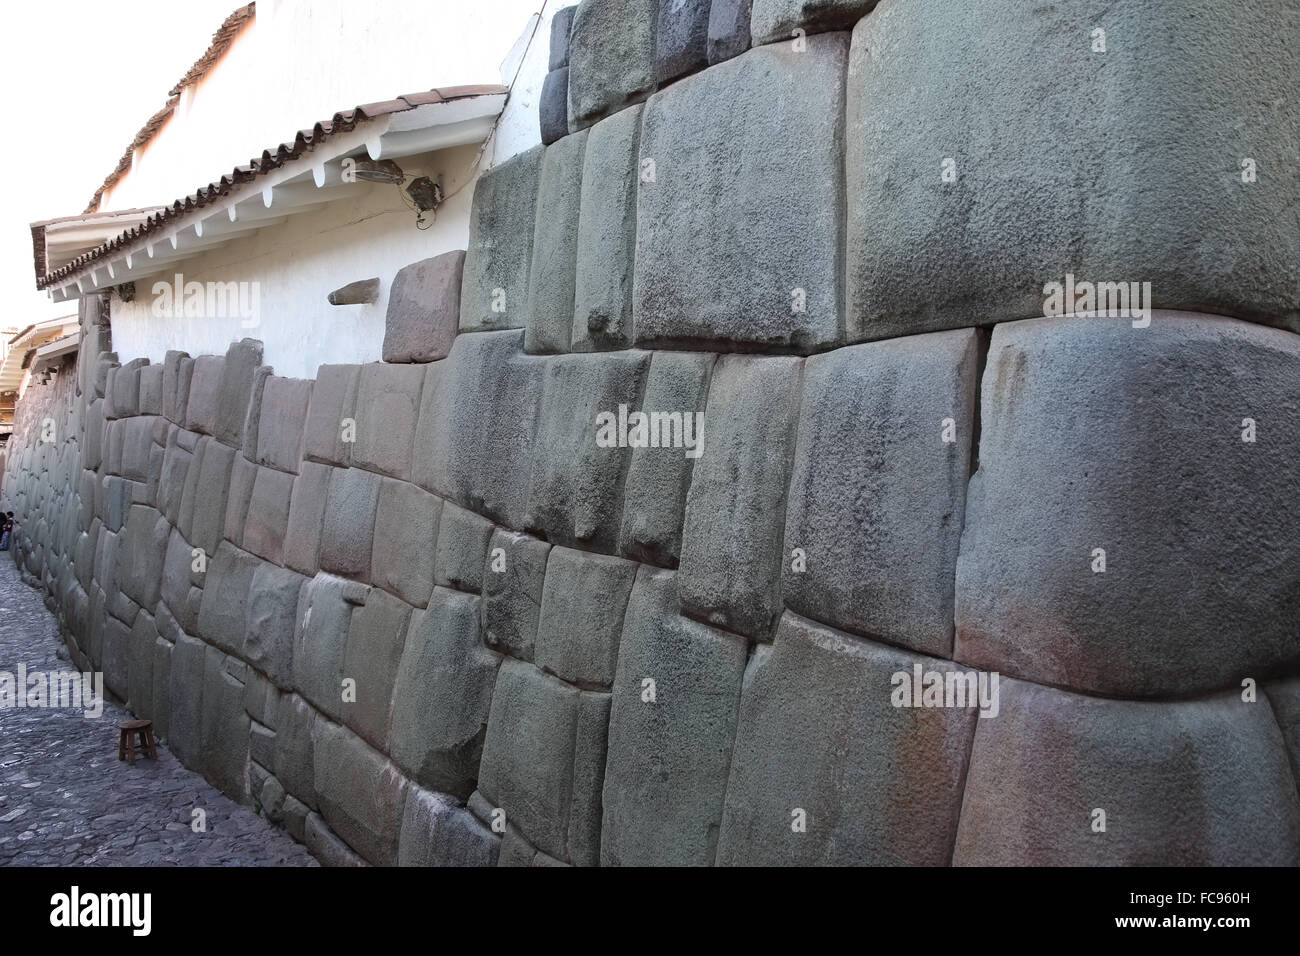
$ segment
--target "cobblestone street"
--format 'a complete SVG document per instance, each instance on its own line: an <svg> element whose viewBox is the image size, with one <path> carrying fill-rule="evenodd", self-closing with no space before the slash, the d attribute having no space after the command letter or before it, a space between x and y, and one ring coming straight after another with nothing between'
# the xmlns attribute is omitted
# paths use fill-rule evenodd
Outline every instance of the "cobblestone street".
<svg viewBox="0 0 1300 956"><path fill-rule="evenodd" d="M86 718L80 709L0 709L0 865L182 865L215 866L317 865L306 848L247 808L234 803L186 768L159 743L157 761L138 757L134 765L117 759L118 725L130 716L107 700L99 718ZM62 658L56 624L37 592L23 583L9 553L0 551L0 671L14 676L22 663L28 672L70 670L72 665ZM206 832L193 832L194 809L204 810Z"/></svg>

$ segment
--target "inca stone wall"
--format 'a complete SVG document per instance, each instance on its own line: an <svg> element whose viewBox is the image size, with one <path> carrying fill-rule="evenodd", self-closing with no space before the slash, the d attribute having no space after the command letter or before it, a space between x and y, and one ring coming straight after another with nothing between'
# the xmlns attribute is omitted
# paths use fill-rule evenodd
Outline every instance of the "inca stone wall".
<svg viewBox="0 0 1300 956"><path fill-rule="evenodd" d="M321 367L314 382L276 377L251 339L220 355L118 364L98 301L84 304L82 360L24 398L3 487L19 521L15 557L59 614L74 661L104 670L110 690L155 724L182 761L285 826L327 862L390 864L1300 864L1300 102L1300 5L1294 0L1089 0L1046 7L1021 0L587 0L556 18L537 147L489 170L476 186L468 251L412 265L396 279L382 364ZM1151 284L1132 314L1047 316L1047 287L1067 282ZM649 443L637 412L676 414L675 441ZM998 691L989 708L943 697L966 681Z"/></svg>

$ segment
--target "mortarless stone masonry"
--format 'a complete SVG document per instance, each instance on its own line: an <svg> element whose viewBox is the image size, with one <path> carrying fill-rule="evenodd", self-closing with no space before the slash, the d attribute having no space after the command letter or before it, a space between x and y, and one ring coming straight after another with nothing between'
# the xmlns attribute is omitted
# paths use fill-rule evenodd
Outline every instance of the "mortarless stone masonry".
<svg viewBox="0 0 1300 956"><path fill-rule="evenodd" d="M1081 0L1026 17L1017 0L587 0L556 18L540 145L487 171L475 186L468 250L409 265L394 282L382 363L322 366L313 381L276 377L251 339L224 354L118 361L98 298L82 299L82 352L24 395L5 463L3 508L16 511L13 559L55 612L76 667L104 670L109 690L156 727L176 755L236 799L253 803L333 864L1300 864L1300 226L1296 172L1299 4L1292 0ZM1044 285L1070 274L1095 282L1151 281L1150 317L1044 316ZM936 691L998 687L997 699L930 707ZM1260 175L1243 183L1239 162L1250 155Z"/></svg>

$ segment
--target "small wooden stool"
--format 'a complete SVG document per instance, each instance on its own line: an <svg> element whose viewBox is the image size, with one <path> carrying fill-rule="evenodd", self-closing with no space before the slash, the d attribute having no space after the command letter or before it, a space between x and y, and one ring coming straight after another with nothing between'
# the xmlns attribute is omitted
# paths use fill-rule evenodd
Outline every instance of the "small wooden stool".
<svg viewBox="0 0 1300 956"><path fill-rule="evenodd" d="M152 722L148 720L134 720L121 723L120 728L119 760L126 760L133 765L137 750L137 736L140 752L156 760L157 756L156 747L152 731Z"/></svg>

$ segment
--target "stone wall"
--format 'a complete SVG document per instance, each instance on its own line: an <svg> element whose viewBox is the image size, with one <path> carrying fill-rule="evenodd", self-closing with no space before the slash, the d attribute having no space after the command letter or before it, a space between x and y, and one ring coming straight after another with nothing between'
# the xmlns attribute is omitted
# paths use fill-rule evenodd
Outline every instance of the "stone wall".
<svg viewBox="0 0 1300 956"><path fill-rule="evenodd" d="M83 361L25 397L3 487L20 523L15 557L59 614L74 661L103 669L110 689L156 726L179 757L237 798L254 802L328 862L389 864L1300 863L1300 251L1300 58L1295 0L1091 0L1045 8L1015 0L699 0L587 0L557 22L540 121L546 143L485 173L475 189L469 250L403 269L393 290L383 364L321 367L314 381L276 377L250 339L215 357L170 353L162 366L115 360L95 301L83 307ZM1044 316L1045 285L1070 275L1091 282L1150 282L1149 316ZM996 708L899 706L900 673L922 682L1000 679ZM638 440L635 411L703 415L702 446L653 447Z"/></svg>

